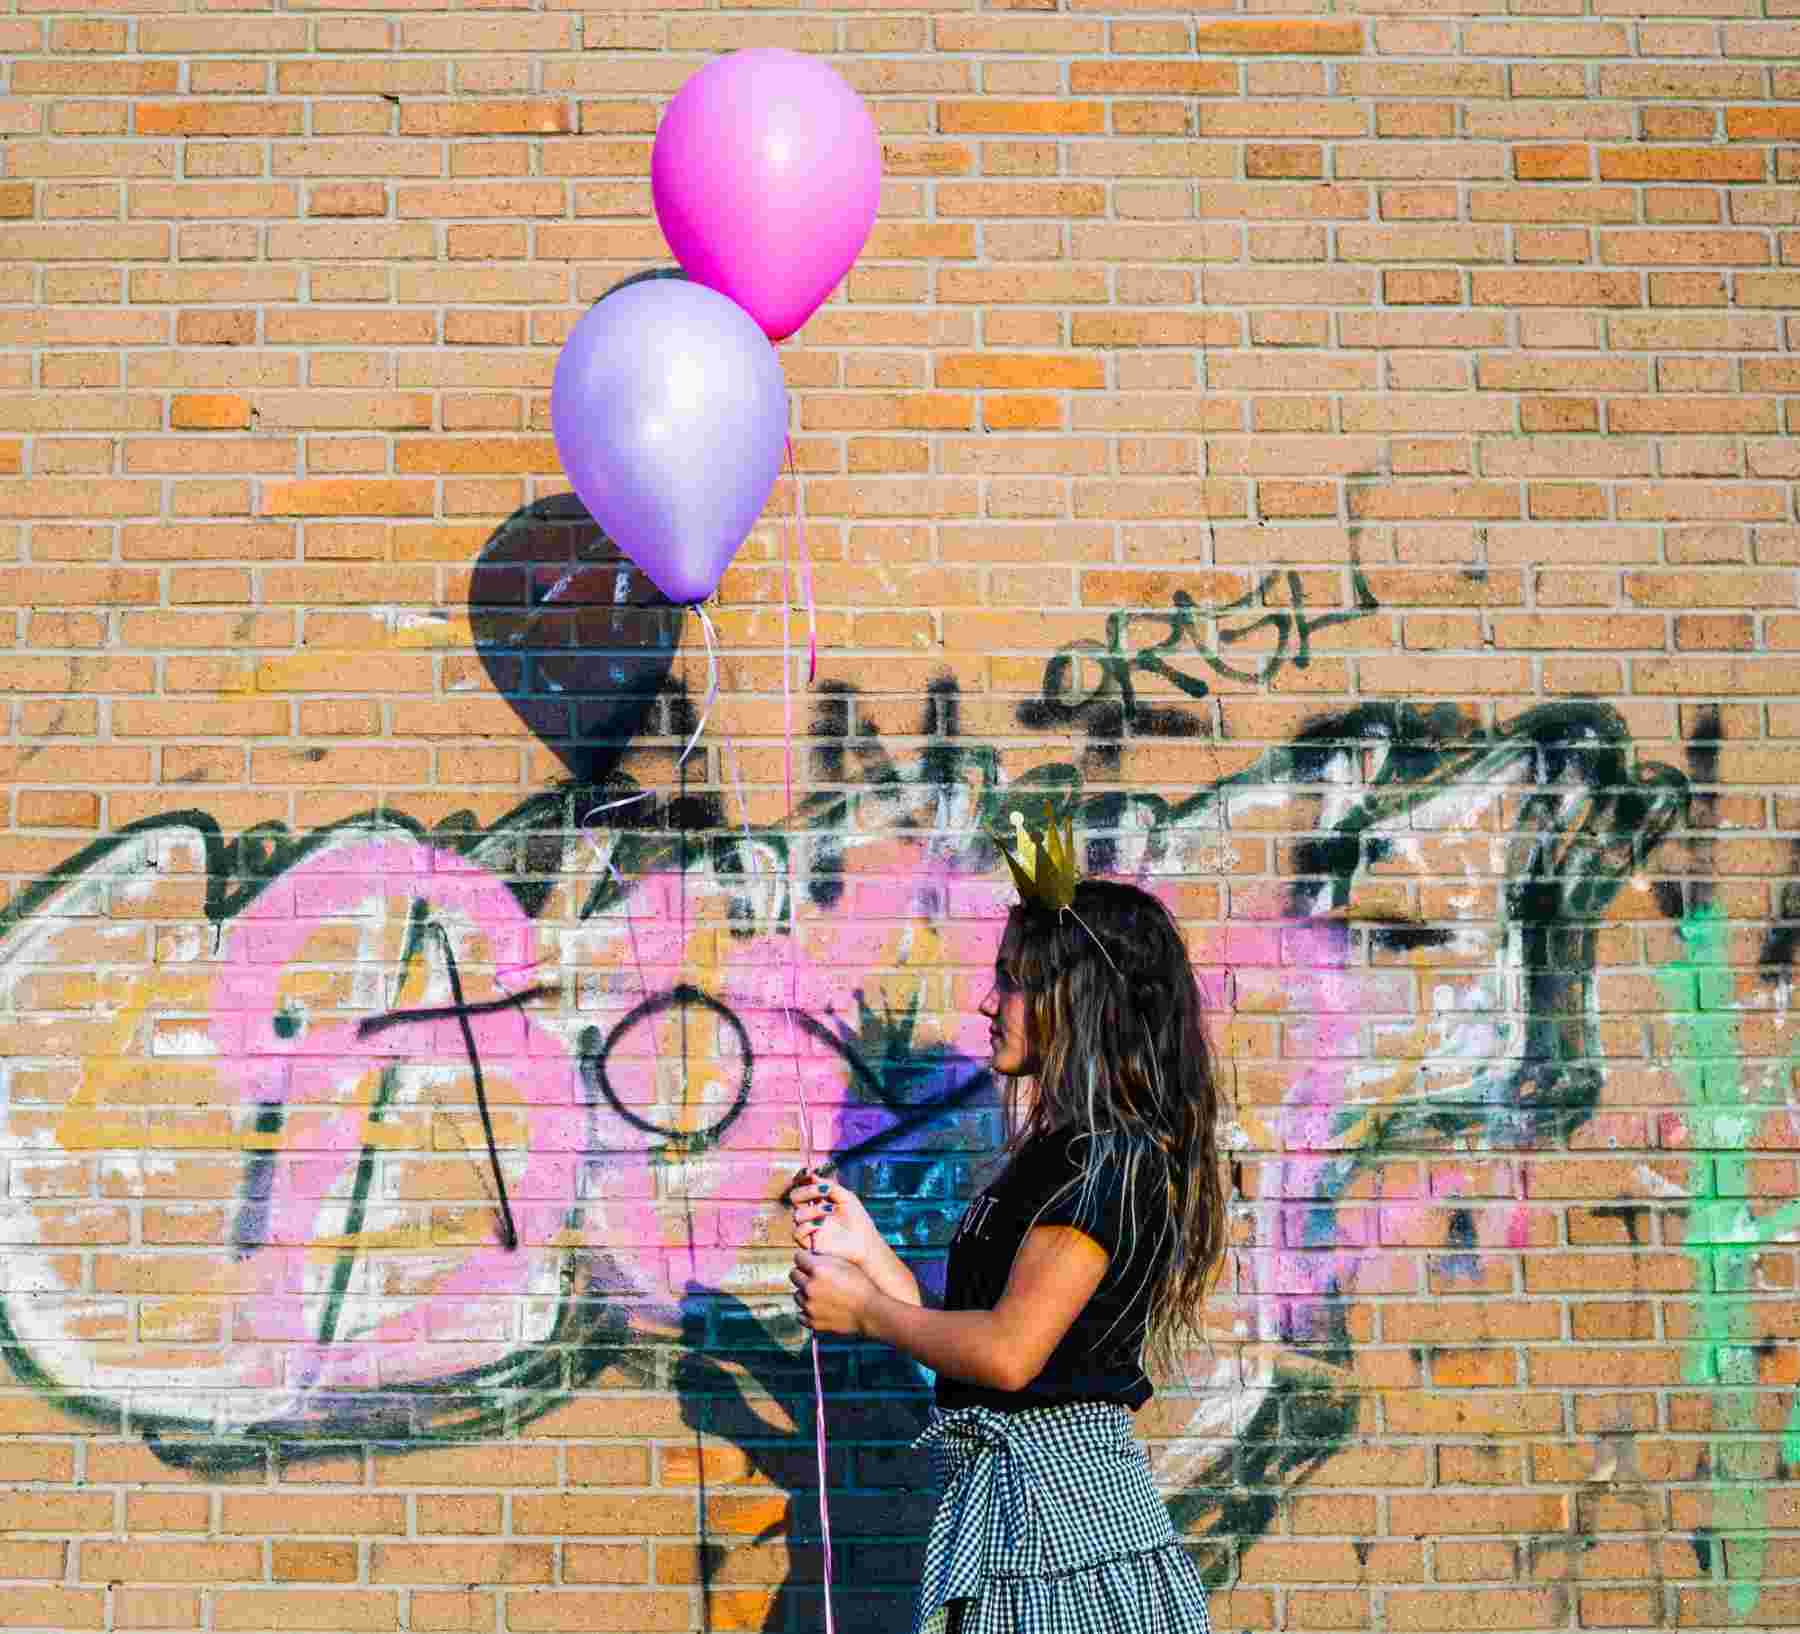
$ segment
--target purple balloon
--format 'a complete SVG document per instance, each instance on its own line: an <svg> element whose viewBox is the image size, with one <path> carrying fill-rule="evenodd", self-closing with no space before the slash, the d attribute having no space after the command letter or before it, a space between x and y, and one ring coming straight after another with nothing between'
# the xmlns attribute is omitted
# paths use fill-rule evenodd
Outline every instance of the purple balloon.
<svg viewBox="0 0 1800 1634"><path fill-rule="evenodd" d="M572 329L558 358L551 395L552 430L564 471L594 520L670 601L685 605L706 599L764 508L781 467L787 435L787 394L777 355L755 320L728 298L700 284L660 277L621 288L591 308Z"/></svg>

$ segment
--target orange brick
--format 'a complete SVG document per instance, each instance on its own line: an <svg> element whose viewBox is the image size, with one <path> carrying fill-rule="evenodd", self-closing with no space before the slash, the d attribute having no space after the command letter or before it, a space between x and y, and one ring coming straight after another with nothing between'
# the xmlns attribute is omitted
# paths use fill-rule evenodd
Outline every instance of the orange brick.
<svg viewBox="0 0 1800 1634"><path fill-rule="evenodd" d="M520 1495L514 1499L514 1531L524 1536L611 1534L626 1531L637 1535L681 1537L691 1528L697 1509L692 1497L603 1497L586 1493L567 1493L557 1496ZM784 1508L786 1499L775 1499L776 1508ZM622 1526L619 1521L626 1516L632 1517Z"/></svg>
<svg viewBox="0 0 1800 1634"><path fill-rule="evenodd" d="M414 438L397 445L396 469L405 474L441 473L445 474L555 472L561 470L552 438Z"/></svg>
<svg viewBox="0 0 1800 1634"><path fill-rule="evenodd" d="M177 395L171 404L171 423L176 429L199 430L246 430L251 422L251 405L246 398L230 395Z"/></svg>
<svg viewBox="0 0 1800 1634"><path fill-rule="evenodd" d="M1061 400L1055 397L1029 394L995 394L984 398L982 408L983 423L989 430L1057 430L1063 427L1063 408Z"/></svg>
<svg viewBox="0 0 1800 1634"><path fill-rule="evenodd" d="M1562 144L1556 145L1515 147L1513 151L1514 172L1520 181L1577 180L1585 179L1591 174L1589 152L1585 144Z"/></svg>
<svg viewBox="0 0 1800 1634"><path fill-rule="evenodd" d="M948 134L1003 134L1095 135L1105 131L1105 105L1101 102L1060 99L1044 101L1004 101L986 97L972 101L945 100L938 104L938 129Z"/></svg>
<svg viewBox="0 0 1800 1634"><path fill-rule="evenodd" d="M936 362L937 385L946 387L1018 389L1099 389L1105 385L1104 365L1100 359L1051 354L973 353L942 356Z"/></svg>
<svg viewBox="0 0 1800 1634"><path fill-rule="evenodd" d="M98 53L112 55L123 53L127 49L128 29L124 21L56 20L51 27L50 50L60 53Z"/></svg>
<svg viewBox="0 0 1800 1634"><path fill-rule="evenodd" d="M277 1540L271 1546L272 1580L276 1582L355 1582L357 1575L357 1547L353 1544L312 1541L300 1542Z"/></svg>
<svg viewBox="0 0 1800 1634"><path fill-rule="evenodd" d="M1730 140L1764 142L1800 140L1800 108L1789 106L1729 108L1725 110L1726 134Z"/></svg>
<svg viewBox="0 0 1800 1634"><path fill-rule="evenodd" d="M165 103L138 103L135 109L135 129L139 136L297 136L303 133L303 107L301 103L263 100L243 101L196 100Z"/></svg>
<svg viewBox="0 0 1800 1634"><path fill-rule="evenodd" d="M1475 269L1471 274L1472 283L1471 298L1477 305L1630 306L1641 304L1642 294L1639 276L1629 272L1512 272Z"/></svg>
<svg viewBox="0 0 1800 1634"><path fill-rule="evenodd" d="M433 484L426 482L367 479L363 480L323 480L269 484L264 488L261 515L369 515L386 516L431 514L434 502Z"/></svg>
<svg viewBox="0 0 1800 1634"><path fill-rule="evenodd" d="M1165 61L1146 59L1070 62L1069 89L1075 96L1132 94L1174 96L1229 96L1237 91L1237 74L1233 64L1175 60Z"/></svg>
<svg viewBox="0 0 1800 1634"><path fill-rule="evenodd" d="M1287 56L1355 54L1363 50L1363 27L1354 19L1206 19L1196 24L1196 49L1203 53L1213 52L1234 55L1275 54Z"/></svg>
<svg viewBox="0 0 1800 1634"><path fill-rule="evenodd" d="M1602 180L1625 181L1675 181L1753 182L1765 180L1765 160L1761 152L1747 149L1645 145L1631 148L1601 148L1599 156L1599 172Z"/></svg>
<svg viewBox="0 0 1800 1634"><path fill-rule="evenodd" d="M99 827L100 810L98 797L90 792L80 791L21 790L17 797L17 821L23 826L86 829Z"/></svg>

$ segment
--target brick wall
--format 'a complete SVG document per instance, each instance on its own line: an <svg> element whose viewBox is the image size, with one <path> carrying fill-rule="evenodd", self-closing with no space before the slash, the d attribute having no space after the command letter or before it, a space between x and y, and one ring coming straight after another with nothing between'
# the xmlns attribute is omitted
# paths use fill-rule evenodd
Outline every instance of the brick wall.
<svg viewBox="0 0 1800 1634"><path fill-rule="evenodd" d="M1800 1621L1793 980L1800 747L1800 17L1790 0L1404 5L1301 15L1072 0L1069 7L247 10L0 6L0 590L6 730L0 985L4 1237L0 1627L51 1630L812 1630L822 1623L808 1362L787 1305L779 1190L813 1133L928 1272L999 1129L973 1008L1007 895L981 830L1050 799L1077 820L1091 863L1149 879L1184 916L1229 1059L1236 1247L1205 1350L1137 1421L1226 1628L1435 1630L1791 1626ZM724 688L692 760L676 764L706 688L695 623L659 606L567 499L547 424L556 349L587 304L665 255L646 186L658 110L711 54L761 43L826 54L870 101L886 140L882 219L847 287L784 349L797 459L717 597ZM904 1629L926 1518L919 1373L887 1354L828 1344L837 1615L845 1627ZM820 664L806 685L802 597L782 587L797 497L814 563Z"/></svg>

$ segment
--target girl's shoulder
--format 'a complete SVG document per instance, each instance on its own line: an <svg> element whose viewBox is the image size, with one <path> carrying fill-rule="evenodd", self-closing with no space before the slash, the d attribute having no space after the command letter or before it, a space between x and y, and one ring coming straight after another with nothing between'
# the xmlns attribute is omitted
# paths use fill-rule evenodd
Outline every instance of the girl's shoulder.
<svg viewBox="0 0 1800 1634"><path fill-rule="evenodd" d="M1092 1130L1076 1123L1063 1124L1036 1139L1043 1143L1043 1154L1072 1162L1080 1168L1127 1161L1136 1150L1149 1147L1149 1142L1118 1128Z"/></svg>
<svg viewBox="0 0 1800 1634"><path fill-rule="evenodd" d="M1014 1171L1039 1181L1060 1183L1067 1180L1080 1180L1090 1176L1104 1177L1124 1168L1125 1143L1105 1134L1097 1134L1078 1125L1070 1124L1037 1135L1020 1149Z"/></svg>
<svg viewBox="0 0 1800 1634"><path fill-rule="evenodd" d="M994 1189L1005 1188L1023 1193L1094 1184L1110 1189L1120 1188L1128 1177L1141 1184L1147 1178L1150 1165L1134 1161L1136 1143L1120 1132L1096 1132L1073 1123L1036 1133L1023 1142L994 1182Z"/></svg>
<svg viewBox="0 0 1800 1634"><path fill-rule="evenodd" d="M986 1187L987 1191L1012 1195L1035 1190L1047 1180L1067 1173L1072 1161L1071 1130L1060 1129L1033 1133L996 1163Z"/></svg>
<svg viewBox="0 0 1800 1634"><path fill-rule="evenodd" d="M1094 1138L1090 1132L1075 1124L1065 1124L1034 1135L1022 1145L1015 1161L1022 1165L1028 1163L1037 1167L1071 1165L1084 1168L1095 1153Z"/></svg>

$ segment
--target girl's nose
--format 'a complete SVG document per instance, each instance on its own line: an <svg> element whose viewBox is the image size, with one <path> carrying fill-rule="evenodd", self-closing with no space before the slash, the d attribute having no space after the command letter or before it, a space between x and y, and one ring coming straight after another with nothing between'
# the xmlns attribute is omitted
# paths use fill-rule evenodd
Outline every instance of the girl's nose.
<svg viewBox="0 0 1800 1634"><path fill-rule="evenodd" d="M978 1006L978 1013L991 1020L997 1016L998 1006L997 989L991 987Z"/></svg>

